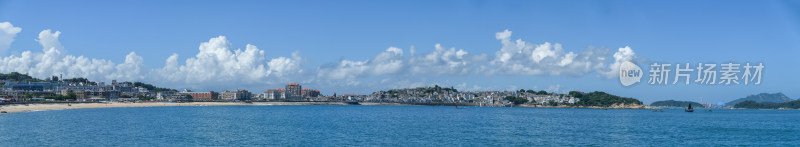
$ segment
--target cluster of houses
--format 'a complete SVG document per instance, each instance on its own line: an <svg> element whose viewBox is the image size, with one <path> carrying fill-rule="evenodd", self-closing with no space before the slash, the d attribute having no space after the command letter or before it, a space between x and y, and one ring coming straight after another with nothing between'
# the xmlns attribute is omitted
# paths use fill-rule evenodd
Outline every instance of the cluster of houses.
<svg viewBox="0 0 800 147"><path fill-rule="evenodd" d="M26 101L54 101L66 98L75 101L97 101L120 100L128 100L154 96L159 93L156 91L152 91L143 87L135 87L129 82L118 82L114 81L110 84L106 84L102 82L68 82L64 81L56 82L19 82L3 80L0 83L3 87L0 90L0 100L7 102Z"/></svg>
<svg viewBox="0 0 800 147"><path fill-rule="evenodd" d="M294 83L288 84L285 89L270 89L265 92L258 94L254 94L246 90L224 91L220 92L210 91L199 92L188 90L179 91L170 89L160 88L155 88L153 85L145 86L138 85L144 83L118 82L115 80L108 84L101 82L93 82L86 80L78 82L59 81L41 82L19 82L4 80L0 80L1 89L0 90L0 102L24 102L49 101L101 102L116 101L127 101L131 102L140 101L170 101L174 102L187 101L260 101L271 100L294 101L315 101L328 100L330 99L321 95L319 90L303 89L301 85Z"/></svg>
<svg viewBox="0 0 800 147"><path fill-rule="evenodd" d="M546 105L556 105L573 104L577 103L580 99L565 94L547 93L548 94L520 91L477 91L461 92L453 88L444 88L437 86L432 87L422 87L402 89L394 89L386 91L378 91L362 97L359 101L372 102L403 103L474 103L487 106L498 105L506 105L510 103L505 98L509 96L524 98L528 100L527 104Z"/></svg>
<svg viewBox="0 0 800 147"><path fill-rule="evenodd" d="M112 81L109 85L102 82L91 82L87 80L75 82L60 81L54 82L19 82L0 80L1 87L0 92L0 102L60 101L92 102L115 101L210 101L346 101L369 102L400 103L471 103L489 106L496 105L506 105L510 102L504 98L511 96L527 99L529 105L551 105L574 104L580 99L565 94L528 92L524 91L477 91L463 92L453 88L445 88L437 86L431 87L422 87L402 89L394 89L386 91L378 91L368 95L343 95L323 96L319 90L303 89L301 85L296 83L287 84L283 89L269 89L262 93L254 94L246 90L224 91L220 92L210 91L199 92L188 90L179 91L170 89L159 88L141 83L122 82Z"/></svg>

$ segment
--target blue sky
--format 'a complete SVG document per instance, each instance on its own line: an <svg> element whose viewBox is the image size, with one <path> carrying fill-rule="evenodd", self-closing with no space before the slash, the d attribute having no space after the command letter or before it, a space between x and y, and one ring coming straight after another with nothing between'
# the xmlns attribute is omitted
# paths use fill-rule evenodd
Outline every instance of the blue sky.
<svg viewBox="0 0 800 147"><path fill-rule="evenodd" d="M115 75L85 74L98 80L123 79L149 82L176 88L203 90L247 89L257 92L280 87L287 82L300 82L308 87L330 92L363 94L382 89L435 84L479 90L509 90L514 89L604 91L622 96L635 97L648 103L658 100L670 99L699 101L700 96L710 103L723 102L761 92L783 92L793 99L800 97L797 78L800 48L800 3L787 1L639 1L378 1L111 1L13 1L1 0L0 5L0 22L8 22L21 29L2 56L20 56L26 51L43 53L41 31L47 29L61 32L57 37L65 52L59 55L83 56L90 59L102 59L113 62L113 69L124 62L132 51L131 64L139 57L143 66L139 74L149 76L142 77L106 72ZM646 69L648 63L692 63L762 62L766 65L762 85L671 85L661 86L642 84L624 88L616 78L605 78L594 69L576 74L538 74L510 72L490 73L478 66L491 66L503 45L496 35L506 30L513 32L509 40L521 39L529 44L560 43L564 52L585 53L588 49L608 50L606 66L613 63L613 54L620 48L628 46L634 51L639 65ZM258 47L254 52L263 51L263 59L254 59L256 65L263 64L272 74L255 76L251 79L237 78L251 73L239 72L211 74L197 82L181 78L177 80L149 78L158 75L151 71L165 67L165 61L175 53L178 66L185 66L187 59L194 58L200 60L198 46L220 36L229 43L231 52L237 49L247 50L247 43ZM377 57L384 53L402 62L406 71L413 66L411 59L433 53L437 43L445 49L463 50L472 58L457 60L467 64L465 72L442 69L435 65L421 66L424 72L410 72L372 69L383 66L367 66L382 63ZM337 69L345 61L364 62L365 66L357 68ZM356 76L341 78L326 78L326 72L341 72ZM283 70L267 65L270 61L294 63ZM402 55L392 56L389 47L401 48ZM60 70L41 71L38 75L52 75ZM232 81L228 85L212 79L227 79ZM344 70L367 69L363 73ZM540 64L524 63L541 69ZM192 75L190 71L174 71ZM416 51L411 55L411 45Z"/></svg>

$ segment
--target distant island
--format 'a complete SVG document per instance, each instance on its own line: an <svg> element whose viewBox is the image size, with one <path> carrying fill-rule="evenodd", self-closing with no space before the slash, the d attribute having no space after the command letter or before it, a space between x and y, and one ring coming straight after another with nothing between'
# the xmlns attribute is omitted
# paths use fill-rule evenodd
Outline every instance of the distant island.
<svg viewBox="0 0 800 147"><path fill-rule="evenodd" d="M764 102L760 103L755 101L750 100L746 100L746 101L734 105L734 108L751 109L800 109L800 100L797 100L781 103Z"/></svg>
<svg viewBox="0 0 800 147"><path fill-rule="evenodd" d="M736 99L725 104L728 106L734 106L742 102L747 101L753 101L759 103L783 103L792 101L794 100L781 93L759 93L761 94L752 95L748 95L747 97Z"/></svg>
<svg viewBox="0 0 800 147"><path fill-rule="evenodd" d="M800 109L800 100L794 100L788 97L782 93L762 93L754 95L750 95L744 98L740 98L727 103L728 106L733 106L733 108L744 109Z"/></svg>
<svg viewBox="0 0 800 147"><path fill-rule="evenodd" d="M670 100L666 100L664 101L657 101L650 104L650 106L667 107L686 107L690 104L695 108L703 108L705 107L701 104L697 102L687 101L680 101Z"/></svg>

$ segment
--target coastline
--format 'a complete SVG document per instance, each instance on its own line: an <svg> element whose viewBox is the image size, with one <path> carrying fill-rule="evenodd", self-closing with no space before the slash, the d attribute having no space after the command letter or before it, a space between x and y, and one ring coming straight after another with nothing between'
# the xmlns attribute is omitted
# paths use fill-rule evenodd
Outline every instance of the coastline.
<svg viewBox="0 0 800 147"><path fill-rule="evenodd" d="M150 102L130 103L117 102L113 103L58 103L36 104L30 104L26 105L22 104L4 105L0 105L0 111L4 111L8 113L25 112L42 111L55 110L78 109L101 108L130 107L155 107L178 106L228 106L261 105L347 105L346 103L338 102L255 102L251 103L237 102L195 102L179 103L157 102Z"/></svg>
<svg viewBox="0 0 800 147"><path fill-rule="evenodd" d="M23 105L25 104L0 105L0 110L8 113L27 112L41 111L56 110L77 109L105 108L128 107L156 107L179 106L235 106L258 105L351 105L344 102L254 102L250 103L240 102L192 102L180 103L158 102L146 102L134 103L117 102L113 103L55 103L33 104ZM540 108L562 108L585 109L650 109L651 107L644 105L627 105L629 106L612 105L612 107L601 107L593 106L589 107L559 106L523 106L522 105L513 107ZM444 105L415 104L405 103L386 103L366 102L362 102L358 105L391 105L414 106L446 106ZM462 106L478 106L473 104L468 104L466 105L459 105ZM491 107L498 107L496 106L488 106Z"/></svg>

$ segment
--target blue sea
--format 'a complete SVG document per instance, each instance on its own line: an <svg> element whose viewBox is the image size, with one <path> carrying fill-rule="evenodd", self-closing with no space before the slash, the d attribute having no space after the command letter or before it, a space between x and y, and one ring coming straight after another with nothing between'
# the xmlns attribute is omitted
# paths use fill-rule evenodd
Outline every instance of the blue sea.
<svg viewBox="0 0 800 147"><path fill-rule="evenodd" d="M712 113L699 108L695 113L687 113L680 109L669 109L657 113L650 110L608 109L520 108L494 107L468 107L464 109L442 106L356 106L311 105L307 106L206 106L79 109L0 114L0 146L718 146L722 145L767 146L800 146L800 110L728 110L714 109Z"/></svg>

